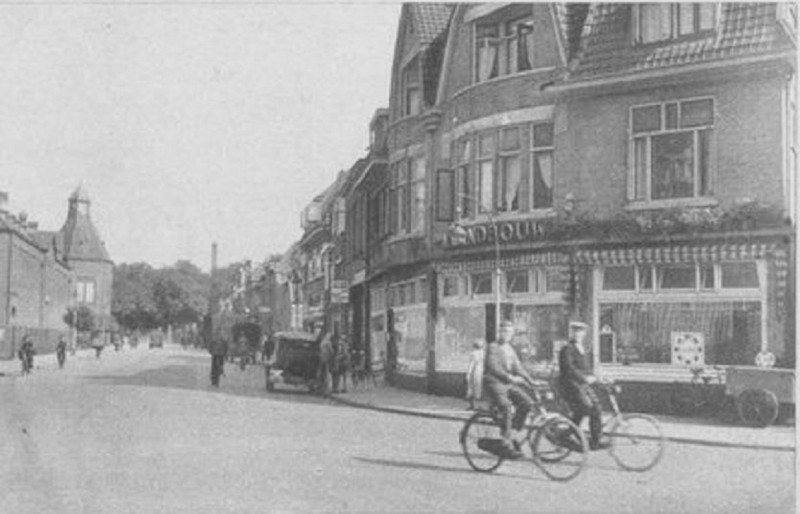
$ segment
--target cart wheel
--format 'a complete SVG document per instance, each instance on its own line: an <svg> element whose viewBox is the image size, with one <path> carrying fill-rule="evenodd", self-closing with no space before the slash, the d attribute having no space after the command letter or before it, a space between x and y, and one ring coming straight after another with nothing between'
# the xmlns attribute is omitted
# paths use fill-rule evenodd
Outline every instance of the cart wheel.
<svg viewBox="0 0 800 514"><path fill-rule="evenodd" d="M742 422L749 426L758 427L766 427L776 420L778 412L778 402L775 394L770 391L762 389L748 389L741 393L736 400L737 411Z"/></svg>

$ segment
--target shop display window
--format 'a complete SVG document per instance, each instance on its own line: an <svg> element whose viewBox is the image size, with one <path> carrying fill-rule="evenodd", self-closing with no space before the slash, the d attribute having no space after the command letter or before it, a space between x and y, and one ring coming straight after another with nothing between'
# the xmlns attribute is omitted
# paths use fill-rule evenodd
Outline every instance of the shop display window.
<svg viewBox="0 0 800 514"><path fill-rule="evenodd" d="M485 273L478 273L470 275L470 280L472 287L472 295L492 294L493 288L492 272L487 272Z"/></svg>
<svg viewBox="0 0 800 514"><path fill-rule="evenodd" d="M735 302L686 302L664 303L601 303L600 308L600 325L607 334L613 334L615 342L615 352L613 362L619 364L673 364L675 352L673 345L677 334L693 334L693 340L703 340L704 361L705 365L750 365L761 347L761 303L754 301ZM679 348L679 354L686 349Z"/></svg>

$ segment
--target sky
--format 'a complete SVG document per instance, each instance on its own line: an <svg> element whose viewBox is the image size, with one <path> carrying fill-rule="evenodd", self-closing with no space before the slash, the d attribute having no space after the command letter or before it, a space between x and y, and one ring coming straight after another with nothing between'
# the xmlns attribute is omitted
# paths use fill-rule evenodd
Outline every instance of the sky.
<svg viewBox="0 0 800 514"><path fill-rule="evenodd" d="M374 110L388 103L390 74L400 3L137 3L127 4L0 4L0 190L9 193L8 211L25 212L45 230L59 230L66 216L68 196L81 182L91 198L91 215L113 260L164 266L185 258L208 270L212 242L218 242L220 265L247 259L262 260L269 254L282 253L301 236L300 211L364 153L369 141L368 126Z"/></svg>

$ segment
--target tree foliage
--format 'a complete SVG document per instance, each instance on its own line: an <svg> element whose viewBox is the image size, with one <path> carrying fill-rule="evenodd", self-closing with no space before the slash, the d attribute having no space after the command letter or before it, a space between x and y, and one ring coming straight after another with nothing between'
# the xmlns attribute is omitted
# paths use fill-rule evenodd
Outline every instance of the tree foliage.
<svg viewBox="0 0 800 514"><path fill-rule="evenodd" d="M79 332L93 332L97 327L97 322L95 314L92 309L85 305L81 305L76 309L73 307L69 307L63 317L64 322L69 326L75 328Z"/></svg>
<svg viewBox="0 0 800 514"><path fill-rule="evenodd" d="M149 330L157 327L174 326L181 326L200 322L206 310L210 285L210 277L189 261L177 261L173 266L156 269L144 263L122 264L116 266L114 272L114 287L112 305L112 313L120 325L129 330Z"/></svg>

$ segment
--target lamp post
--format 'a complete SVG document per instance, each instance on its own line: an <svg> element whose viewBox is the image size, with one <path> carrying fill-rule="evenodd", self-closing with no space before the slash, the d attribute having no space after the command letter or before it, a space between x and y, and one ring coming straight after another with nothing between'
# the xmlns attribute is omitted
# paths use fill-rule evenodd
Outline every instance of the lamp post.
<svg viewBox="0 0 800 514"><path fill-rule="evenodd" d="M496 220L489 209L486 213L489 221L493 229L494 255L494 298L495 302L494 315L495 326L494 329L494 337L497 341L501 319L501 290L502 272L500 264L500 251L499 230ZM457 242L457 244L465 244L468 236L467 231L463 225L457 221L453 221L448 230L451 240ZM475 199L467 195L459 194L459 197L473 201L476 205ZM461 210L459 206L456 210L456 218L460 217Z"/></svg>

